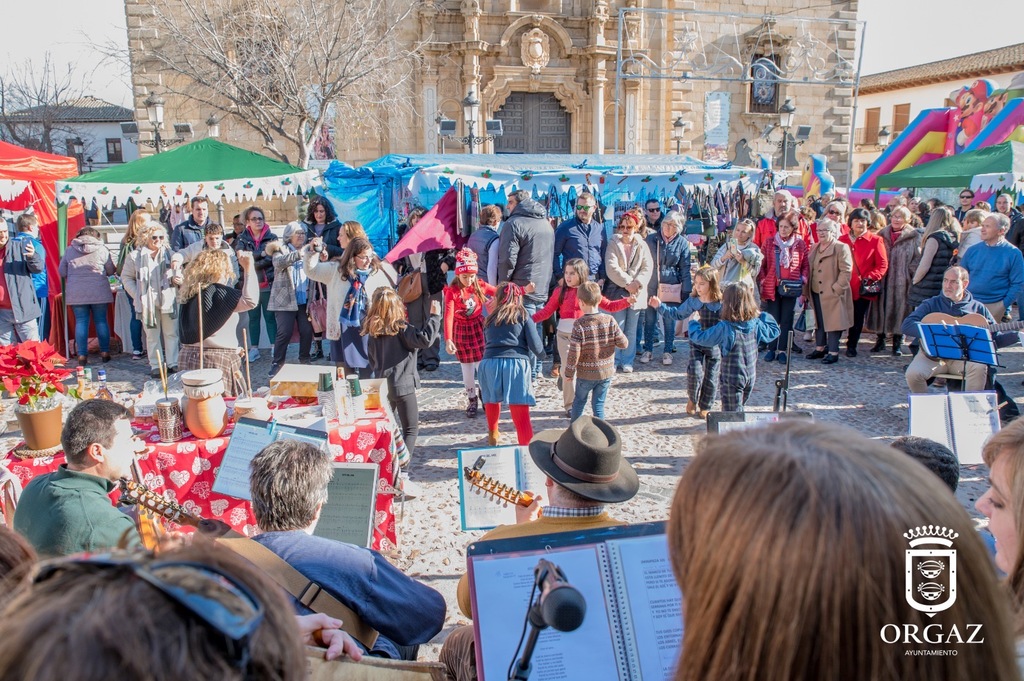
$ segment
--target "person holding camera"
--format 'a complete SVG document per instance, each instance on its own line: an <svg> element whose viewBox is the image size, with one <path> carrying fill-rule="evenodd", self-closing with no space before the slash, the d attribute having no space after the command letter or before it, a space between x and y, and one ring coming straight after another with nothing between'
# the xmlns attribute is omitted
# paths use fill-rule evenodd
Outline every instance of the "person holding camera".
<svg viewBox="0 0 1024 681"><path fill-rule="evenodd" d="M737 223L733 229L731 237L727 241L717 252L711 262L711 267L718 269L720 273L720 283L723 288L726 284L741 282L748 284L756 291L757 287L755 282L759 274L764 258L764 254L759 246L753 240L755 225L751 219L744 219Z"/></svg>

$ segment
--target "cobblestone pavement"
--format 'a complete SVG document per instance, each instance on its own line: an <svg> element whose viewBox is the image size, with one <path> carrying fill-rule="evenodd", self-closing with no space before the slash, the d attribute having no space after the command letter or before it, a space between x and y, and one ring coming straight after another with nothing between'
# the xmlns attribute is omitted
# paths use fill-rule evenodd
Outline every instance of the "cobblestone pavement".
<svg viewBox="0 0 1024 681"><path fill-rule="evenodd" d="M441 591L450 606L445 631L421 651L421 659L435 659L442 639L453 626L467 622L456 606L455 585L465 569L465 547L482 533L459 530L457 449L486 446L486 424L482 411L476 420L464 415L464 395L458 363L447 356L438 371L424 374L420 398L420 428L417 448L407 476L419 487L419 495L399 506L399 550L390 558L403 569ZM623 432L625 453L640 473L641 489L636 498L614 508L614 515L630 523L665 519L675 485L705 427L702 421L684 414L687 344L679 342L672 366L662 366L659 345L650 364L637 364L634 374L617 374L606 403L606 417ZM870 341L863 341L856 359L842 356L838 364L827 366L796 355L792 363L788 409L810 410L818 420L843 424L872 437L888 440L906 433L908 423L907 392L902 373L910 358L868 353ZM533 418L534 431L567 426L556 381L546 376L540 382ZM114 389L140 391L148 375L148 365L121 355L105 366ZM757 384L747 408L753 411L771 411L775 380L783 376L784 364L759 362ZM1001 383L1019 403L1024 393L1024 351L1020 347L1002 351ZM972 504L986 487L984 466L964 466L958 498L973 517L979 517ZM263 349L263 357L252 365L253 383L266 385L270 351ZM514 432L507 410L501 421L502 442L514 442ZM297 349L290 348L291 362ZM14 444L8 437L7 449Z"/></svg>

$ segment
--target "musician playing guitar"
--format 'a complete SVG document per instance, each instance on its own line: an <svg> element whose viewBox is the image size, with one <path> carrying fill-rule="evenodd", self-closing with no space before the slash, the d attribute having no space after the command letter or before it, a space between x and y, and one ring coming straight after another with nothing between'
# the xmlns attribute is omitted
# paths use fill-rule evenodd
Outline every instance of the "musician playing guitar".
<svg viewBox="0 0 1024 681"><path fill-rule="evenodd" d="M941 319L926 319L930 315L945 315L951 318L963 318L970 315L963 323L976 326L983 322L989 325L995 324L995 320L985 305L975 299L967 289L969 278L967 270L957 265L947 269L943 276L942 293L925 300L903 321L901 331L907 336L915 337L919 334L917 324L923 321L927 323ZM937 373L950 373L965 375L965 391L980 391L986 388L989 367L980 363L938 359L926 356L923 352L919 352L908 368L905 375L911 393L927 393L927 380Z"/></svg>

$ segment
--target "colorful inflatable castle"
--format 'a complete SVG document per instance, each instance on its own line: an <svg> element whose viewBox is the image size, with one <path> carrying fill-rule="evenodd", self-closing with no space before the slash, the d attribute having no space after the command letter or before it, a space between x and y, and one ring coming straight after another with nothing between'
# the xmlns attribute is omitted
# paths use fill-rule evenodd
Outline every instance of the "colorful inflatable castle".
<svg viewBox="0 0 1024 681"><path fill-rule="evenodd" d="M1016 75L1006 88L1001 89L989 79L979 79L951 93L950 98L954 106L923 110L851 187L851 195L874 189L876 180L881 176L954 154L972 151L1008 141L1024 142L1024 72Z"/></svg>

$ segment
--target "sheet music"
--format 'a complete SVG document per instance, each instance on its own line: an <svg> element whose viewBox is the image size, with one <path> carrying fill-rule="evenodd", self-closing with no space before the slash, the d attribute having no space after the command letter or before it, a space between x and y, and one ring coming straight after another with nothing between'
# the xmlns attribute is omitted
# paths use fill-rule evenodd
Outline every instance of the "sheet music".
<svg viewBox="0 0 1024 681"><path fill-rule="evenodd" d="M955 451L949 420L948 403L947 394L910 394L908 399L909 403L909 435L923 437L942 444Z"/></svg>
<svg viewBox="0 0 1024 681"><path fill-rule="evenodd" d="M275 440L284 439L295 439L310 443L320 449L326 449L327 433L269 421L269 422L243 417L236 422L212 488L214 492L247 501L251 500L249 481L249 467L252 460L262 449Z"/></svg>
<svg viewBox="0 0 1024 681"><path fill-rule="evenodd" d="M961 464L977 464L983 462L981 454L984 443L992 435L1000 430L1000 423L996 392L982 392L968 393L954 392L948 394L949 413L952 426L954 444L953 451L956 452Z"/></svg>
<svg viewBox="0 0 1024 681"><path fill-rule="evenodd" d="M637 653L642 679L672 679L682 643L683 625L681 606L681 593L671 568L665 534L608 541L617 557L617 570L616 583L625 585L632 631L633 648Z"/></svg>
<svg viewBox="0 0 1024 681"><path fill-rule="evenodd" d="M461 450L457 452L458 460L459 484L462 530L490 529L501 525L516 524L515 506L471 485L465 478L463 470L465 466L472 468L477 460L482 457L485 463L481 470L483 474L511 487L518 487L518 477L517 446Z"/></svg>
<svg viewBox="0 0 1024 681"><path fill-rule="evenodd" d="M472 558L473 613L482 664L478 669L480 681L505 681L522 630L534 578L534 569L542 556L562 569L568 581L584 595L587 606L583 624L572 633L546 629L541 632L532 661L531 681L564 681L568 679L585 679L589 681L619 681L609 618L596 545L529 553L520 555L476 556Z"/></svg>
<svg viewBox="0 0 1024 681"><path fill-rule="evenodd" d="M328 499L321 509L320 518L313 532L313 535L368 548L372 542L372 532L379 467L372 463L351 463L335 462L334 467L334 475L328 486Z"/></svg>

